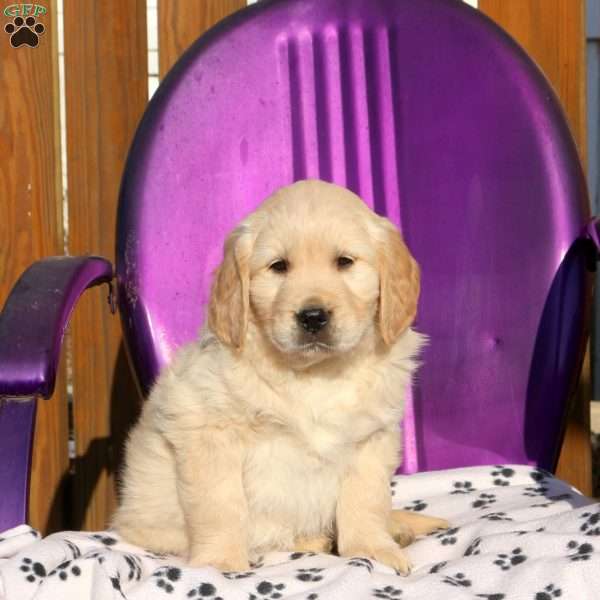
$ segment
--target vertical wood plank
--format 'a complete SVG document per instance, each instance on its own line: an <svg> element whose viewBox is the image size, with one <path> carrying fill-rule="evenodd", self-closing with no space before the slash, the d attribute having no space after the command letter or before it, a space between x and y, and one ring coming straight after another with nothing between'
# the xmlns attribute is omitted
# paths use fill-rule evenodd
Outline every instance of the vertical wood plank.
<svg viewBox="0 0 600 600"><path fill-rule="evenodd" d="M115 235L118 191L128 149L147 101L147 59L146 6L144 0L133 0L117 4L92 0L64 0L66 114L67 125L69 224L69 252L74 255L90 253L102 255L114 261ZM72 527L95 530L105 528L116 501L114 480L126 432L139 410L140 400L124 353L119 318L109 312L105 289L90 289L78 306L72 323L73 407L76 449L75 469L72 486Z"/></svg>
<svg viewBox="0 0 600 600"><path fill-rule="evenodd" d="M63 254L63 238L58 93L57 32L57 13L55 0L44 3L48 13L37 18L46 27L37 47L22 46L13 48L3 30L0 45L0 128L0 251L0 298L3 302L16 279L31 262L45 256ZM64 372L62 363L55 392L51 400L39 402L34 443L29 518L31 525L45 533L64 527L64 481L68 471L67 436L68 427ZM3 10L11 2L1 2L0 9L4 25L12 19L3 16Z"/></svg>
<svg viewBox="0 0 600 600"><path fill-rule="evenodd" d="M585 15L584 0L479 0L479 8L511 34L536 61L553 85L565 110L581 156L585 162L586 155L585 56ZM558 467L557 474L586 494L591 494L591 460L590 427L591 372L588 352L584 361L580 383L569 419Z"/></svg>
<svg viewBox="0 0 600 600"><path fill-rule="evenodd" d="M158 0L159 42L159 73L161 79L186 49L203 33L217 22L232 13L246 6L246 0Z"/></svg>

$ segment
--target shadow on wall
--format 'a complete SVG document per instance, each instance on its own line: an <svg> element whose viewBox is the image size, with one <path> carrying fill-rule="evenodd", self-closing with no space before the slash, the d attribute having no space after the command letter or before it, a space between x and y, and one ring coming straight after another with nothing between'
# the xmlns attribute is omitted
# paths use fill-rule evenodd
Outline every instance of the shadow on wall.
<svg viewBox="0 0 600 600"><path fill-rule="evenodd" d="M64 474L53 498L46 527L48 534L61 529L82 530L86 514L90 507L92 496L97 485L103 475L115 476L116 494L118 489L118 477L123 463L125 443L129 430L137 420L141 409L140 396L136 386L123 343L121 343L114 369L111 389L110 436L92 439L83 454L77 456L71 463L69 471ZM112 498L105 498L106 505L111 506ZM110 513L105 517L110 520Z"/></svg>

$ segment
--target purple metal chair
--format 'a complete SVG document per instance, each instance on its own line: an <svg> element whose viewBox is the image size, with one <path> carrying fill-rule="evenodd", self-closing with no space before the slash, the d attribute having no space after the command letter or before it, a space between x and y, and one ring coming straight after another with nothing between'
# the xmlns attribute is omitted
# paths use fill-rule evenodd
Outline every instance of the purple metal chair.
<svg viewBox="0 0 600 600"><path fill-rule="evenodd" d="M554 469L567 402L578 374L587 327L584 316L590 278L585 273L596 262L596 222L590 221L584 180L576 150L555 95L537 67L511 39L482 14L455 0L267 0L231 16L198 40L172 69L148 107L134 140L123 179L119 213L117 273L119 304L127 342L142 387L146 392L177 346L195 338L202 321L212 271L220 260L225 233L275 189L298 179L319 178L347 186L399 225L422 268L422 288L417 327L431 338L404 417L405 472L481 464L524 463ZM35 264L16 285L0 318L0 396L48 396L52 390L61 337L76 299L87 286L112 279L111 265L99 258L61 258ZM0 410L0 530L25 520L29 457L35 402L4 404Z"/></svg>

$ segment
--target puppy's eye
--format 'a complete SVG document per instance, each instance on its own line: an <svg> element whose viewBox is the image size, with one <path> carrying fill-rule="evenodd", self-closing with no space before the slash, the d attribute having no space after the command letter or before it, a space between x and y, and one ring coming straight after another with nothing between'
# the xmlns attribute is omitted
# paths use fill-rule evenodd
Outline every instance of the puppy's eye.
<svg viewBox="0 0 600 600"><path fill-rule="evenodd" d="M288 269L288 263L286 260L280 259L269 265L269 269L276 272L281 273L285 273Z"/></svg>
<svg viewBox="0 0 600 600"><path fill-rule="evenodd" d="M354 260L351 258L347 256L340 256L339 258L338 256L336 263L338 268L342 269L346 269L347 268L354 264Z"/></svg>

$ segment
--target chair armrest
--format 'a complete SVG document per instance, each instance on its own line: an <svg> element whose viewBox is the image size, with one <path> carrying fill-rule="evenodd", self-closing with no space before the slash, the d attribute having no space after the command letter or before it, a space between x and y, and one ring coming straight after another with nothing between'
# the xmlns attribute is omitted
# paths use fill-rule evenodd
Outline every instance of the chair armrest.
<svg viewBox="0 0 600 600"><path fill-rule="evenodd" d="M35 262L22 275L14 286L0 314L0 397L50 397L54 389L57 368L64 333L76 301L86 288L103 283L110 283L113 276L112 264L104 258L91 256L81 257L51 257Z"/></svg>
<svg viewBox="0 0 600 600"><path fill-rule="evenodd" d="M597 252L600 252L600 217L594 215L589 221L586 227L586 235L594 244Z"/></svg>

